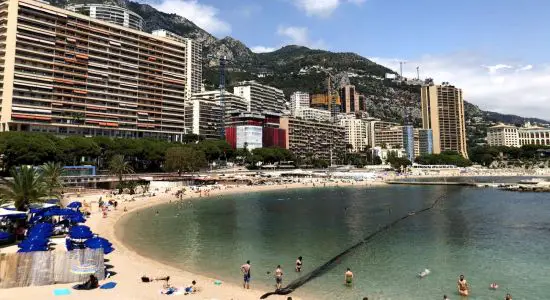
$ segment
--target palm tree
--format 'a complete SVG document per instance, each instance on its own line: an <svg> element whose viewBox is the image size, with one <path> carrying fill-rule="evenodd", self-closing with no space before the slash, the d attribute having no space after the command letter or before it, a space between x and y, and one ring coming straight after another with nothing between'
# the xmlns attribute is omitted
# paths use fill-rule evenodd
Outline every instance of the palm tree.
<svg viewBox="0 0 550 300"><path fill-rule="evenodd" d="M122 193L123 189L123 175L129 173L133 173L134 171L127 161L125 161L124 156L120 155L114 155L109 162L109 173L118 177L119 187L119 192Z"/></svg>
<svg viewBox="0 0 550 300"><path fill-rule="evenodd" d="M55 191L63 187L63 183L61 179L65 172L65 171L60 163L47 162L41 167L43 180L49 197L54 196L58 196L58 193Z"/></svg>
<svg viewBox="0 0 550 300"><path fill-rule="evenodd" d="M29 166L23 166L18 169L14 168L9 172L13 180L2 179L5 186L0 187L0 196L3 202L13 201L16 209L20 211L26 211L31 203L40 202L47 196L46 186L44 183L43 178L39 171Z"/></svg>

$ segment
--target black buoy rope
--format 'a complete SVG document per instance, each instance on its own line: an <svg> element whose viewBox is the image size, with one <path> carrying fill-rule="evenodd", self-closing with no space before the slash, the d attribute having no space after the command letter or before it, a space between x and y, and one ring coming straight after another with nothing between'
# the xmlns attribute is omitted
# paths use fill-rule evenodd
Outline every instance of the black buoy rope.
<svg viewBox="0 0 550 300"><path fill-rule="evenodd" d="M363 245L378 235L410 217L415 216L428 211L434 208L445 196L444 195L439 197L433 202L431 206L425 208L418 211L409 212L408 214L380 228L357 243L348 248L331 259L322 265L318 267L309 273L293 281L286 286L273 292L266 293L259 298L264 299L272 295L288 295L306 283L324 274L336 266L343 257L349 254L354 250Z"/></svg>

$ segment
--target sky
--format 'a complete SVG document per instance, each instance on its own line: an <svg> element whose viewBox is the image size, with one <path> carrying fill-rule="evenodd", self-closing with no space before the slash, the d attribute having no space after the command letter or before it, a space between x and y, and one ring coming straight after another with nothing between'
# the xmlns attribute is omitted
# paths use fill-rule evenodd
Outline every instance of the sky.
<svg viewBox="0 0 550 300"><path fill-rule="evenodd" d="M433 78L437 83L447 81L463 89L466 100L488 110L550 120L550 17L550 1L546 0L293 0L140 0L168 13L176 13L187 18L217 37L231 36L242 41L255 52L269 52L288 44L304 45L311 48L342 52L355 52L399 72L399 61L405 62L403 76L416 78L416 66L420 67L420 78Z"/></svg>

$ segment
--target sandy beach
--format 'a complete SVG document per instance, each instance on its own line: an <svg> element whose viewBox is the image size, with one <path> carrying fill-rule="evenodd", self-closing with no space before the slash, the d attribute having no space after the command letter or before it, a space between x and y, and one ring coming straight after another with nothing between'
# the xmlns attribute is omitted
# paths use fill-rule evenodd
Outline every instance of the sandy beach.
<svg viewBox="0 0 550 300"><path fill-rule="evenodd" d="M61 298L86 300L107 299L163 299L167 297L185 297L185 299L232 300L242 299L247 300L257 299L267 291L254 289L254 282L252 278L250 290L244 290L242 286L225 283L216 286L213 281L222 279L216 278L210 278L172 267L156 261L152 258L144 257L127 247L120 241L119 237L124 234L124 228L120 228L117 224L125 214L131 211L148 207L177 199L174 193L176 189L165 193L161 192L154 197L142 197L130 202L123 202L119 200L119 209L110 211L107 218L103 218L98 209L97 201L101 195L105 198L105 193L88 194L79 198L71 197L68 201L86 201L92 204L92 214L86 223L94 232L111 241L116 251L106 256L116 275L99 283L116 282L117 286L113 289L107 290L76 291L70 288L75 284L63 284L6 289L0 289L0 299L54 299ZM208 197L230 194L296 188L313 188L313 183L294 183L290 184L250 186L243 185L211 190ZM173 295L169 296L160 294L162 287L162 282L142 283L140 279L142 275L154 277L171 276L170 283L176 287L182 287L189 286L194 279L201 291L190 295ZM346 182L327 182L325 186L364 186L385 185L380 181L369 182L365 181L356 183ZM53 291L57 288L67 288L71 289L71 294L67 296L54 296ZM197 193L188 193L183 199L190 199L197 201L204 200ZM0 249L2 253L16 251L16 245L6 248ZM272 296L267 299L287 299L287 296ZM65 245L56 245L57 251L65 251ZM293 299L301 299L291 295ZM124 212L125 206L128 212ZM318 183L317 187L323 186ZM309 298L301 297L302 300Z"/></svg>

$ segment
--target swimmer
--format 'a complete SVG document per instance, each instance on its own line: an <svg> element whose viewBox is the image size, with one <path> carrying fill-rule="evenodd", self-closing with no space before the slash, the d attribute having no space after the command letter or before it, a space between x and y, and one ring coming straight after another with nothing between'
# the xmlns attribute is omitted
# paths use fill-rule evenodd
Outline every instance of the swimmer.
<svg viewBox="0 0 550 300"><path fill-rule="evenodd" d="M443 299L444 300L449 300L449 299L446 294L445 296L444 294Z"/></svg>
<svg viewBox="0 0 550 300"><path fill-rule="evenodd" d="M157 209L156 214L157 217L159 215L159 211Z"/></svg>
<svg viewBox="0 0 550 300"><path fill-rule="evenodd" d="M277 290L281 289L282 287L283 272L280 265L278 265L276 270L275 271L276 287Z"/></svg>
<svg viewBox="0 0 550 300"><path fill-rule="evenodd" d="M497 287L499 287L497 283L493 283L490 285L490 289L495 290L499 288Z"/></svg>
<svg viewBox="0 0 550 300"><path fill-rule="evenodd" d="M301 272L302 264L302 256L298 257L298 258L296 262L296 266L295 268L296 272Z"/></svg>
<svg viewBox="0 0 550 300"><path fill-rule="evenodd" d="M352 285L353 277L354 276L350 269L351 268L347 268L347 270L345 274L345 283L347 286L351 286Z"/></svg>
<svg viewBox="0 0 550 300"><path fill-rule="evenodd" d="M507 293L505 297L505 300L512 300L512 298L511 294Z"/></svg>
<svg viewBox="0 0 550 300"><path fill-rule="evenodd" d="M468 296L469 294L469 289L468 284L464 277L464 275L460 275L459 280L457 283L458 293L462 296Z"/></svg>

